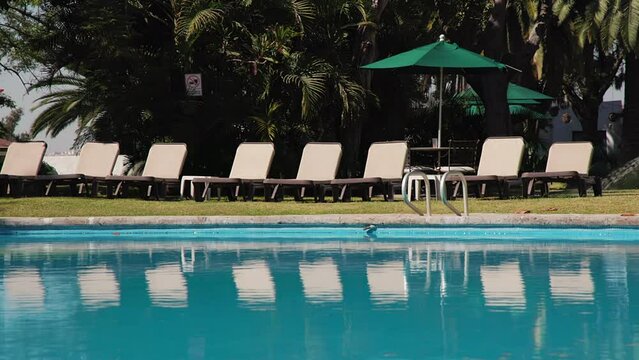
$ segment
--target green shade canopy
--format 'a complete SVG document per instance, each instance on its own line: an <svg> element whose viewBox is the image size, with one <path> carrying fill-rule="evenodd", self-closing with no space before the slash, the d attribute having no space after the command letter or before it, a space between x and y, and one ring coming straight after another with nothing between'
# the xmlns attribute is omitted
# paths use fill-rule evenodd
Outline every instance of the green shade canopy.
<svg viewBox="0 0 639 360"><path fill-rule="evenodd" d="M544 100L552 100L553 98L544 94L513 83L509 83L507 91L507 100L508 104L539 104L539 101ZM457 98L468 104L483 104L477 93L471 88L469 88L456 95Z"/></svg>
<svg viewBox="0 0 639 360"><path fill-rule="evenodd" d="M443 73L477 73L492 70L504 70L507 66L492 59L462 48L456 44L445 42L445 35L440 35L439 41L398 54L376 62L364 66L361 68L374 70L385 69L402 69L414 73L434 73L439 74L439 105L438 128L438 144L442 144L442 109L443 87Z"/></svg>
<svg viewBox="0 0 639 360"><path fill-rule="evenodd" d="M410 50L361 67L367 69L401 69L403 68L415 73L439 73L441 68L446 69L445 73L464 73L479 72L492 69L504 69L506 66L492 59L462 48L455 44L440 40L440 41Z"/></svg>
<svg viewBox="0 0 639 360"><path fill-rule="evenodd" d="M514 100L552 100L553 98L540 92L512 83L509 83L507 93L507 98Z"/></svg>
<svg viewBox="0 0 639 360"><path fill-rule="evenodd" d="M524 106L520 105L509 105L509 111L511 115L516 115L527 116L531 119L536 120L548 119L548 116L536 111L530 109ZM467 114L471 116L483 116L485 111L483 106L475 104L467 107Z"/></svg>

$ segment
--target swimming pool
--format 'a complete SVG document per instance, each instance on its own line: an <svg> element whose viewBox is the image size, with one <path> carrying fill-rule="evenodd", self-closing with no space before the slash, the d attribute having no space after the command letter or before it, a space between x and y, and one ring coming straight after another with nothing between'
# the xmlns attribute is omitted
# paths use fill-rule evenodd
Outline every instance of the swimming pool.
<svg viewBox="0 0 639 360"><path fill-rule="evenodd" d="M0 232L0 359L45 358L98 359L155 359L262 358L272 359L399 358L639 358L639 230L628 228L395 227L237 226L233 227L91 228L4 228Z"/></svg>

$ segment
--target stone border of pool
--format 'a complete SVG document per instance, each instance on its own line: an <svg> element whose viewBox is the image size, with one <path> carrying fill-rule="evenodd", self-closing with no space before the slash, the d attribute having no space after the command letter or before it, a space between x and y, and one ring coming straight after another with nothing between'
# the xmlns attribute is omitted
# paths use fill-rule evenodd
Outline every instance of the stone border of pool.
<svg viewBox="0 0 639 360"><path fill-rule="evenodd" d="M405 214L337 214L333 215L288 215L266 216L127 216L101 217L60 217L52 218L10 217L0 218L0 228L34 226L81 226L85 225L102 226L129 226L134 225L147 226L170 225L226 225L249 224L327 224L338 225L343 224L410 225L535 225L606 226L639 226L639 216L564 214L473 214L468 217L462 217L447 215L438 215L427 217Z"/></svg>

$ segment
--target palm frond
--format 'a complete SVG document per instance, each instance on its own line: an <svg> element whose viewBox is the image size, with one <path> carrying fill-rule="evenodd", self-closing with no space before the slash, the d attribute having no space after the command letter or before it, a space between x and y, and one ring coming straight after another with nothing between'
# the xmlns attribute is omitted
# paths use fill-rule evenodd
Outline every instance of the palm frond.
<svg viewBox="0 0 639 360"><path fill-rule="evenodd" d="M33 109L45 108L36 118L30 129L31 133L35 135L43 131L48 135L56 136L69 125L77 121L81 128L88 127L103 111L102 105L95 101L93 101L94 97L87 85L86 80L82 77L74 75L61 75L51 79L39 82L32 86L30 89L38 89L49 88L50 92L39 97L36 101Z"/></svg>
<svg viewBox="0 0 639 360"><path fill-rule="evenodd" d="M639 0L628 0L629 4L627 12L628 16L627 25L627 38L628 46L632 49L634 49L635 53L639 53L639 43L638 39L639 35Z"/></svg>
<svg viewBox="0 0 639 360"><path fill-rule="evenodd" d="M300 28L303 33L304 29L304 23L307 21L311 21L315 19L317 14L317 11L314 4L308 0L287 0L291 2L289 6L292 12L296 22Z"/></svg>

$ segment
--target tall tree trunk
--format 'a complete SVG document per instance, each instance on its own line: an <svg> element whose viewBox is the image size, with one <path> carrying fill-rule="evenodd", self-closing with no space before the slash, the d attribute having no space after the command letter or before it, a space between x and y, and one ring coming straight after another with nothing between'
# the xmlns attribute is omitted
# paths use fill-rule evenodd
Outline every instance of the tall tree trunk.
<svg viewBox="0 0 639 360"><path fill-rule="evenodd" d="M582 81L579 91L575 91L569 83L566 90L571 106L579 118L582 127L583 139L594 143L598 143L597 131L598 111L599 105L603 98L603 94L599 97L598 88L598 78L600 77L598 73L594 73L590 76L585 76ZM586 43L583 48L582 53L582 60L584 63L584 71L588 71L588 69L594 70L595 66L595 45L591 43Z"/></svg>
<svg viewBox="0 0 639 360"><path fill-rule="evenodd" d="M512 133L509 110L506 96L507 92L508 78L506 72L502 71L492 71L479 75L466 77L469 83L477 93L483 102L485 107L486 125L485 133L489 136L506 136ZM489 23L480 40L479 47L483 50L485 55L499 61L504 56L506 40L506 29L505 25L506 19L507 0L494 0L494 5L490 13Z"/></svg>
<svg viewBox="0 0 639 360"><path fill-rule="evenodd" d="M629 161L639 156L639 56L632 52L626 55L625 60L625 91L623 119L622 144L622 157L623 161Z"/></svg>
<svg viewBox="0 0 639 360"><path fill-rule="evenodd" d="M541 91L548 95L557 98L562 94L562 86L564 74L565 62L565 48L566 44L562 41L563 38L562 31L559 27L558 18L550 11L550 20L546 22L545 33L543 44L543 62L540 77L542 81Z"/></svg>
<svg viewBox="0 0 639 360"><path fill-rule="evenodd" d="M537 79L538 75L533 64L534 56L541 44L546 38L548 28L556 19L552 13L552 0L542 0L538 6L538 13L536 21L528 33L528 37L524 39L524 34L518 21L516 12L513 6L508 6L508 27L509 49L510 53L504 60L522 72L511 74L511 81L536 90L538 86Z"/></svg>
<svg viewBox="0 0 639 360"><path fill-rule="evenodd" d="M377 26L362 26L358 32L358 38L355 43L358 48L354 51L355 57L353 62L359 66L368 64L376 60L378 56L377 37L377 31L380 20L389 0L379 0L372 3L372 14L370 20ZM347 175L351 175L355 171L360 168L358 165L360 153L362 134L364 122L368 117L367 110L357 118L342 124L342 136L341 140L344 145L344 153L342 163ZM365 89L370 90L371 86L372 74L370 70L360 70L358 72L359 82Z"/></svg>
<svg viewBox="0 0 639 360"><path fill-rule="evenodd" d="M580 119L582 127L584 140L587 140L599 145L603 139L598 133L598 124L599 106L603 100L603 96L613 83L614 78L623 59L623 54L620 52L607 53L601 50L601 44L586 43L582 50L582 57L583 64L577 72L572 75L565 85L566 94L573 109Z"/></svg>

